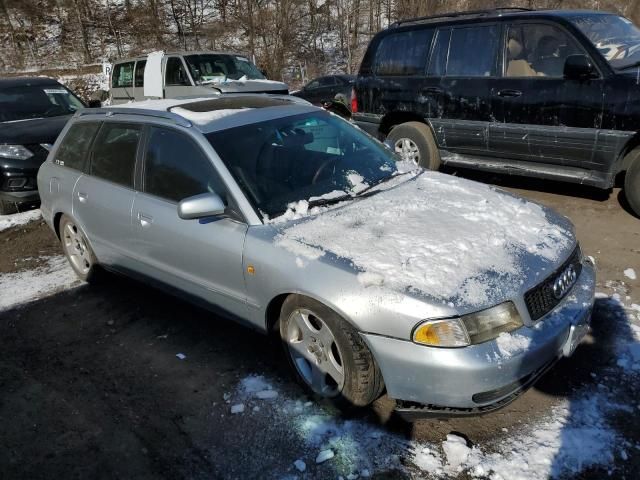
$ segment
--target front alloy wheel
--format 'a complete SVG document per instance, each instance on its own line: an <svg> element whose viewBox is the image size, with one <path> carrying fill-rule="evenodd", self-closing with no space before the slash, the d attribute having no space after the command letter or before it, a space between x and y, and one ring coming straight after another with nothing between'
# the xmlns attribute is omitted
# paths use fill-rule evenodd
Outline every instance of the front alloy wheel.
<svg viewBox="0 0 640 480"><path fill-rule="evenodd" d="M407 161L411 162L415 165L420 165L420 152L418 146L411 139L407 138L401 138L396 141L394 145L394 149L395 153L399 155L403 161Z"/></svg>

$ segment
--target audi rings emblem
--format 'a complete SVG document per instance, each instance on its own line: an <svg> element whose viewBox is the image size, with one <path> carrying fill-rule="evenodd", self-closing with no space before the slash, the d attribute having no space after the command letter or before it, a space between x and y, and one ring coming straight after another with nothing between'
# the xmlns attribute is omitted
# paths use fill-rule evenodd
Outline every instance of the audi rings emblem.
<svg viewBox="0 0 640 480"><path fill-rule="evenodd" d="M552 289L555 297L558 300L564 297L575 283L577 279L577 273L573 265L570 265L554 280Z"/></svg>

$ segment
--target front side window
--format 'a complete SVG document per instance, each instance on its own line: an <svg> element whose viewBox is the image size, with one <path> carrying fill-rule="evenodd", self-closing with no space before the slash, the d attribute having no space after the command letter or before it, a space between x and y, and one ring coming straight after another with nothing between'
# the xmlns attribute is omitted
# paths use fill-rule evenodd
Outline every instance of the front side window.
<svg viewBox="0 0 640 480"><path fill-rule="evenodd" d="M135 74L135 87L143 87L144 85L144 73L146 64L146 60L136 61Z"/></svg>
<svg viewBox="0 0 640 480"><path fill-rule="evenodd" d="M276 216L285 211L290 203L327 195L332 197L357 193L368 186L372 186L392 176L396 170L396 159L388 149L345 121L325 112L313 112L260 122L210 133L205 135L248 198L259 211L270 217Z"/></svg>
<svg viewBox="0 0 640 480"><path fill-rule="evenodd" d="M133 86L133 80L134 62L129 62L127 63L116 64L113 69L112 76L112 88L128 88Z"/></svg>
<svg viewBox="0 0 640 480"><path fill-rule="evenodd" d="M500 31L497 25L487 25L485 26L458 28L452 30L446 72L446 76L486 77L494 75L494 73L499 41Z"/></svg>
<svg viewBox="0 0 640 480"><path fill-rule="evenodd" d="M180 58L178 57L171 57L167 59L165 70L165 84L168 86L190 86L190 84L186 71Z"/></svg>
<svg viewBox="0 0 640 480"><path fill-rule="evenodd" d="M0 89L0 122L4 122L67 115L71 115L84 106L77 97L62 85L56 83L49 85L24 85Z"/></svg>
<svg viewBox="0 0 640 480"><path fill-rule="evenodd" d="M561 29L555 26L547 24L516 24L510 26L508 31L507 42L506 77L551 77L562 78L564 73L564 66L567 56L576 54L584 53L573 39Z"/></svg>
<svg viewBox="0 0 640 480"><path fill-rule="evenodd" d="M218 83L230 80L247 80L264 79L265 77L256 66L245 57L237 55L223 54L200 54L198 55L186 55L185 59L194 80L197 84L203 84Z"/></svg>
<svg viewBox="0 0 640 480"><path fill-rule="evenodd" d="M83 171L93 137L100 127L100 123L88 122L74 124L68 131L63 140L56 153L54 162L59 165L78 170Z"/></svg>
<svg viewBox="0 0 640 480"><path fill-rule="evenodd" d="M378 47L374 63L375 74L383 76L400 75L419 75L424 73L428 54L433 34L433 30L420 29L392 34L384 37L381 41Z"/></svg>
<svg viewBox="0 0 640 480"><path fill-rule="evenodd" d="M225 190L209 159L193 141L181 133L170 129L154 128L150 137L145 159L144 180L144 192L176 203L186 198L203 193L215 193L225 198Z"/></svg>
<svg viewBox="0 0 640 480"><path fill-rule="evenodd" d="M623 69L637 66L640 62L640 29L625 17L611 14L582 14L573 16L570 20L593 44L602 54L612 67L616 69Z"/></svg>
<svg viewBox="0 0 640 480"><path fill-rule="evenodd" d="M141 127L137 125L132 125L107 122L103 124L94 142L90 173L95 176L129 188L133 188L136 157L139 142L141 135Z"/></svg>

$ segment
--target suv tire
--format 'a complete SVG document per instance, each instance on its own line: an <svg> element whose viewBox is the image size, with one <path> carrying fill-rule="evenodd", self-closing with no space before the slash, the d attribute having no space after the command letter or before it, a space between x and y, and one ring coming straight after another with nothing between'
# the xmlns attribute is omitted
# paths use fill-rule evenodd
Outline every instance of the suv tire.
<svg viewBox="0 0 640 480"><path fill-rule="evenodd" d="M625 175L624 194L633 212L640 218L640 156L632 162Z"/></svg>
<svg viewBox="0 0 640 480"><path fill-rule="evenodd" d="M88 241L86 236L75 220L66 215L62 215L59 224L59 229L60 239L63 251L72 268L79 278L84 281L90 283L95 283L99 276L99 267L97 259Z"/></svg>
<svg viewBox="0 0 640 480"><path fill-rule="evenodd" d="M334 311L319 302L301 295L294 294L287 297L283 304L279 320L280 335L287 359L296 379L307 391L315 396L329 400L339 408L348 409L355 406L359 407L369 405L381 395L384 388L382 375L370 351L357 331ZM333 379L332 374L342 373L339 383Z"/></svg>
<svg viewBox="0 0 640 480"><path fill-rule="evenodd" d="M386 139L393 145L393 150L404 159L409 160L424 168L432 170L437 170L440 165L440 157L436 142L428 125L417 121L412 121L396 125L390 132ZM414 152L418 155L413 158L406 158Z"/></svg>

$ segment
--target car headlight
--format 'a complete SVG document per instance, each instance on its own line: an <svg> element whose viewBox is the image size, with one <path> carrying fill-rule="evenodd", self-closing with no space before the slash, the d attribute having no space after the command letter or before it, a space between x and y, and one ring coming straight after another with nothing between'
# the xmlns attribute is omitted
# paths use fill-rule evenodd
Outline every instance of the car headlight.
<svg viewBox="0 0 640 480"><path fill-rule="evenodd" d="M522 320L513 302L506 302L494 307L457 318L430 320L420 323L414 330L412 338L415 343L431 346L442 347L461 347L485 342L497 338L501 333L513 331L523 326Z"/></svg>
<svg viewBox="0 0 640 480"><path fill-rule="evenodd" d="M7 158L12 159L25 160L33 156L33 153L22 145L0 145L0 158Z"/></svg>

